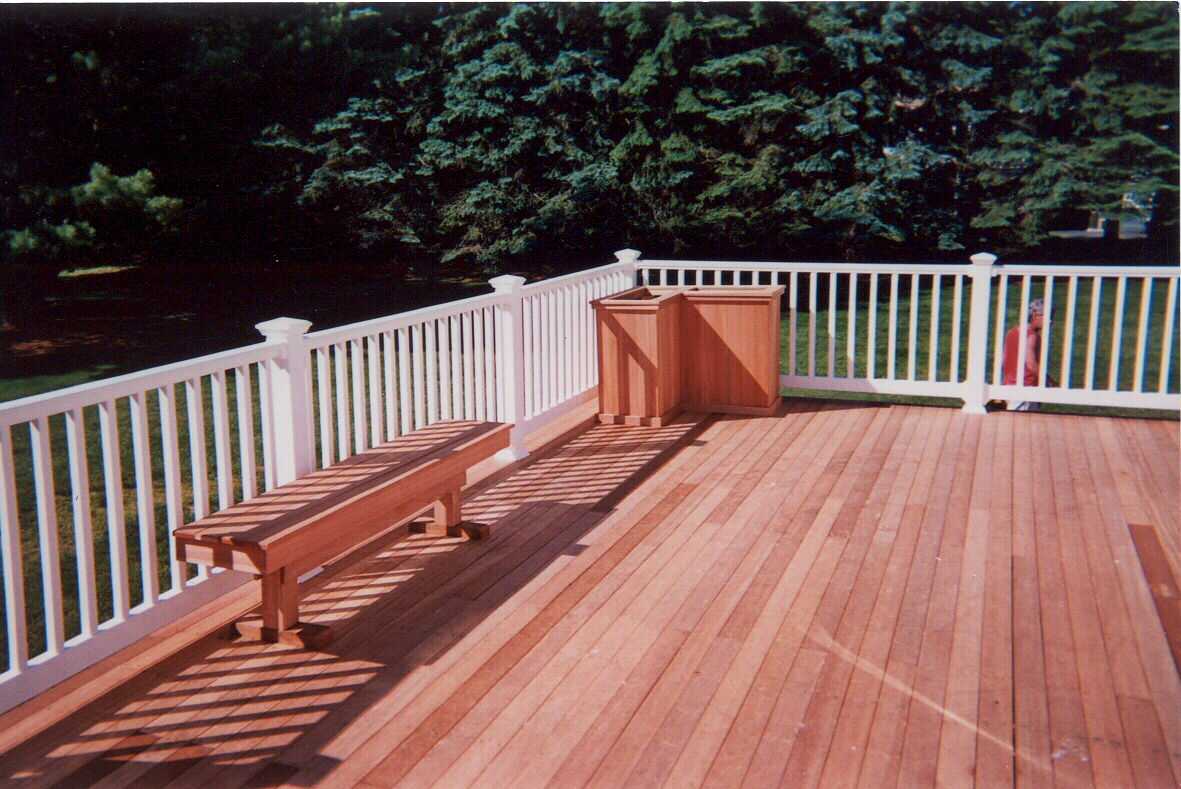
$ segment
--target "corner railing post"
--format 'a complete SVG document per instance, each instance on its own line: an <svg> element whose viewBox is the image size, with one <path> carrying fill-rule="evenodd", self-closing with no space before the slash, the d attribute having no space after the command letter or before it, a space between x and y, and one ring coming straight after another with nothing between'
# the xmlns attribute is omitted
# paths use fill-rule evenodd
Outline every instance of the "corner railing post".
<svg viewBox="0 0 1181 789"><path fill-rule="evenodd" d="M524 443L525 396L523 314L521 288L526 281L523 277L512 275L503 275L489 280L496 293L504 297L504 301L496 307L497 354L499 365L498 373L503 384L502 421L514 424L510 434L510 446L496 455L500 461L511 462L527 457L528 452Z"/></svg>
<svg viewBox="0 0 1181 789"><path fill-rule="evenodd" d="M627 287L634 287L638 282L638 276L640 268L639 260L641 255L641 251L629 248L625 248L614 253L615 256L620 264L630 265L630 280Z"/></svg>
<svg viewBox="0 0 1181 789"><path fill-rule="evenodd" d="M270 409L270 421L273 433L273 459L275 484L280 485L294 480L315 469L314 443L311 428L312 409L308 357L303 338L311 325L310 321L283 317L255 325L268 342L278 347L278 353L266 362L269 380L270 402L259 403L261 408Z"/></svg>
<svg viewBox="0 0 1181 789"><path fill-rule="evenodd" d="M991 282L996 255L987 253L978 253L971 256L971 272L972 284L968 338L968 363L962 411L979 415L985 413L987 381L986 360L989 329L989 317Z"/></svg>

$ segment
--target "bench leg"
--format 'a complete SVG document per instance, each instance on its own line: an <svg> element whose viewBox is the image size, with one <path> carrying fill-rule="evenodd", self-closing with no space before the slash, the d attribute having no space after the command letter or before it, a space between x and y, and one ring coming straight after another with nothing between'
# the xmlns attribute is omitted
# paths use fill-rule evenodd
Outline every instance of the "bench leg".
<svg viewBox="0 0 1181 789"><path fill-rule="evenodd" d="M458 528L461 518L461 512L460 493L458 487L447 491L435 503L433 509L433 527L432 532L439 533L449 533Z"/></svg>
<svg viewBox="0 0 1181 789"><path fill-rule="evenodd" d="M433 506L433 518L431 523L425 530L427 534L434 536L466 536L474 540L488 536L487 526L482 524L466 523L462 521L461 510L461 497L460 493L464 480L458 477L452 484L439 498Z"/></svg>
<svg viewBox="0 0 1181 789"><path fill-rule="evenodd" d="M298 605L299 589L298 578L291 568L285 568L262 576L261 624L257 621L245 621L236 623L236 629L242 637L254 638L273 643L278 642L298 647L320 648L332 640L332 630L324 625L300 623Z"/></svg>
<svg viewBox="0 0 1181 789"><path fill-rule="evenodd" d="M295 627L299 623L298 608L298 580L290 574L287 567L263 576L262 581L262 603L261 610L263 623L264 639L268 633L275 633ZM268 638L265 640L275 640L275 638Z"/></svg>

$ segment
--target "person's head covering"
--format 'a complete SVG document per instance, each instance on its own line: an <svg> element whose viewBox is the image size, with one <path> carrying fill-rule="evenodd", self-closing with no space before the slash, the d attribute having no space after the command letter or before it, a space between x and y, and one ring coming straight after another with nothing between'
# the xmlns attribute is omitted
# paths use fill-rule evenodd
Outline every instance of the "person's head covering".
<svg viewBox="0 0 1181 789"><path fill-rule="evenodd" d="M1031 318L1036 314L1044 316L1045 312L1044 299L1036 299L1029 303L1028 313L1028 317Z"/></svg>

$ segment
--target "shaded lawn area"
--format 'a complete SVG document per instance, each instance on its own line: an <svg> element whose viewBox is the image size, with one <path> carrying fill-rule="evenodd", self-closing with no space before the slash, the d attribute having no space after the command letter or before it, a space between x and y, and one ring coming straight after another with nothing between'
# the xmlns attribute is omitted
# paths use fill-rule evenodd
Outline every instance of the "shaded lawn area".
<svg viewBox="0 0 1181 789"><path fill-rule="evenodd" d="M108 267L86 270L61 277L41 309L12 331L0 331L0 402L83 382L139 370L262 341L256 323L283 316L310 320L314 331L491 291L483 279L447 275L434 280L404 275L400 270L370 265L291 265L237 269L228 266Z"/></svg>
<svg viewBox="0 0 1181 789"><path fill-rule="evenodd" d="M482 282L400 283L395 287L383 277L354 279L335 296L317 288L294 289L289 304L228 298L208 315L178 311L177 299L197 309L208 294L185 302L191 283L138 282L121 271L126 285L107 285L108 302L99 287L88 291L94 311L77 305L79 322L92 321L103 341L37 349L29 376L13 376L21 361L7 356L0 384L0 401L258 341L253 324L281 314L314 319L321 328L486 292ZM910 377L912 361L909 321L913 299L916 322L913 362L914 378L935 380L951 380L953 279L941 278L939 319L933 354L931 340L932 278L920 277L917 295L910 293L911 278L899 276L894 376ZM826 276L819 277L815 315L808 313L807 277L799 277L795 371L807 374L810 325L815 323L815 374L827 376L831 359L834 376L846 377L849 320L847 279L839 277L834 310L830 311ZM30 656L39 653L45 646L42 580L28 429L13 430L14 457L21 526ZM80 633L77 559L64 416L50 418L66 639ZM99 622L113 613L110 544L97 407L83 410L87 438L89 507L92 526ZM123 523L114 533L126 543L131 606L144 601L144 581L129 403L125 398L115 405L119 426ZM157 582L161 593L172 586L158 399L151 391L147 399L152 482L151 529L156 541ZM1119 389L1132 388L1141 293L1138 282L1129 285L1124 303L1118 372ZM1070 384L1081 387L1087 370L1087 340L1092 296L1090 280L1079 282L1071 356ZM1105 282L1097 309L1096 386L1107 385L1116 301L1114 280ZM1159 379L1166 290L1159 281L1152 294L1143 387L1152 392ZM177 386L176 392L184 520L192 520L196 511L185 386ZM202 379L207 498L203 509L210 512L218 504L210 376ZM856 300L853 366L854 376L866 376L870 305L867 276L862 275ZM887 375L890 278L879 277L874 361L876 377ZM234 500L241 499L243 487L235 376L226 377ZM1053 299L1057 318L1050 330L1049 370L1057 378L1062 369L1067 283L1055 282ZM254 404L255 490L263 490L262 443L257 375L252 377L250 395ZM832 398L959 406L959 400L835 392ZM963 281L957 377L966 375L970 283ZM1045 410L1177 419L1177 412L1049 406ZM1006 298L1007 327L1017 324L1021 301L1021 281L1012 280ZM790 324L786 314L781 322L783 371L789 371ZM1168 373L1168 391L1181 392L1181 365L1174 363ZM0 629L0 665L7 667L6 633ZM1044 297L1042 280L1033 280L1030 298ZM113 318L108 313L121 306L134 308ZM994 366L990 331L989 380ZM785 392L815 396L815 389ZM994 284L992 318L999 284Z"/></svg>

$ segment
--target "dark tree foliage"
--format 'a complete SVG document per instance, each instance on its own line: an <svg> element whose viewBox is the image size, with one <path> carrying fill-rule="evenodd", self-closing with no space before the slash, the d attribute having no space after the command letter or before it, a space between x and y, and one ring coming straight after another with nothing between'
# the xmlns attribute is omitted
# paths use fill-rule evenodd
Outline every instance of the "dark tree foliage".
<svg viewBox="0 0 1181 789"><path fill-rule="evenodd" d="M1176 235L1178 178L1178 34L1176 9L1156 4L1073 3L1016 9L999 55L1012 78L1010 87L994 101L1002 122L971 158L988 193L981 212L972 217L972 226L995 230L1011 246L1033 245L1065 214L1078 209L1096 210L1118 218L1124 193L1157 197L1157 229Z"/></svg>
<svg viewBox="0 0 1181 789"><path fill-rule="evenodd" d="M1036 248L1053 228L1079 226L1087 211L1118 215L1152 205L1154 234L1176 236L1178 187L1178 30L1174 5L1147 3L854 3L190 6L7 6L0 10L0 249L11 265L40 261L60 266L85 258L355 259L429 269L443 265L499 270L582 265L626 244L651 252L853 258L958 256L985 246L1003 252Z"/></svg>

